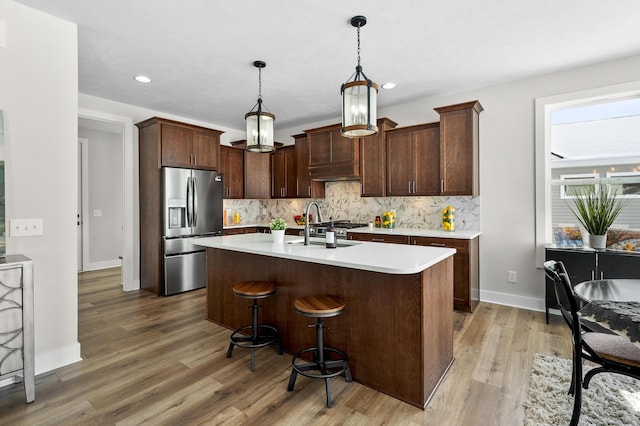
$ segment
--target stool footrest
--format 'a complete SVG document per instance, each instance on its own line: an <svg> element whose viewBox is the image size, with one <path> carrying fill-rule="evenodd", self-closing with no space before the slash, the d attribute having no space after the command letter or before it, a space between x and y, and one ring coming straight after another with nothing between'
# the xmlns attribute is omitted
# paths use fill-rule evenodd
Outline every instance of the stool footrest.
<svg viewBox="0 0 640 426"><path fill-rule="evenodd" d="M307 348L300 351L295 354L292 360L292 368L298 373L311 378L329 378L344 374L348 382L352 381L349 366L348 359L345 353L337 349L329 347L324 347L324 354L332 353L337 354L339 358L337 359L330 359L320 363L316 361L302 364L296 364L296 360L298 360L303 353L314 352L314 358L317 351L316 347L313 348ZM309 373L309 371L317 371L320 373Z"/></svg>
<svg viewBox="0 0 640 426"><path fill-rule="evenodd" d="M267 330L267 334L260 334L256 336L248 335L241 332L248 330L251 332L253 327L250 324L249 326L245 326L235 330L232 334L230 338L232 344L238 347L245 348L257 348L266 346L277 341L278 339L278 332L276 328L268 325L258 325L259 330Z"/></svg>

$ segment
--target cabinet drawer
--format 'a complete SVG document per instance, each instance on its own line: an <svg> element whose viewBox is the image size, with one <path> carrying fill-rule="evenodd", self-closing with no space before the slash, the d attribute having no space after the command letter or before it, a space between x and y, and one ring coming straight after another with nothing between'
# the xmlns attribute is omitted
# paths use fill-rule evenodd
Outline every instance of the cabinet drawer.
<svg viewBox="0 0 640 426"><path fill-rule="evenodd" d="M454 248L460 253L469 253L469 244L468 240L447 238L421 237L411 237L411 244L414 245L428 246L441 247Z"/></svg>
<svg viewBox="0 0 640 426"><path fill-rule="evenodd" d="M397 235L371 234L361 233L349 233L348 238L352 240L374 242L388 243L399 244L409 244L409 236Z"/></svg>

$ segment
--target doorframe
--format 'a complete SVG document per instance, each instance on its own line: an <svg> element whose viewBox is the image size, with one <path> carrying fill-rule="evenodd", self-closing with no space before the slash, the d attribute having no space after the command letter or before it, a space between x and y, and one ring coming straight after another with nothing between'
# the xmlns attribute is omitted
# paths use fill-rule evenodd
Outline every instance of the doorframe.
<svg viewBox="0 0 640 426"><path fill-rule="evenodd" d="M122 259L121 278L124 291L138 290L140 286L139 275L139 266L135 261L134 253L139 253L139 241L135 232L136 202L138 195L138 188L134 178L135 154L133 120L128 117L120 116L83 108L78 108L79 117L116 124L122 126L123 193L123 212Z"/></svg>
<svg viewBox="0 0 640 426"><path fill-rule="evenodd" d="M80 162L80 172L81 180L80 184L81 202L82 200L80 215L82 238L82 263L80 266L82 271L86 271L88 268L89 250L90 239L89 241L89 224L87 219L88 217L89 206L88 181L88 150L89 148L88 139L79 137L78 142L80 146L81 161Z"/></svg>

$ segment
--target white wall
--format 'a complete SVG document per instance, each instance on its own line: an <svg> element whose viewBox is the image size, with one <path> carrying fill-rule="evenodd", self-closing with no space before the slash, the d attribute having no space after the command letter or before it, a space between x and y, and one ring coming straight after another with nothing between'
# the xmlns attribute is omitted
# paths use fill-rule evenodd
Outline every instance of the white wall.
<svg viewBox="0 0 640 426"><path fill-rule="evenodd" d="M76 262L77 120L77 29L75 25L39 12L9 0L0 0L0 18L6 20L7 48L0 48L0 109L5 110L6 200L6 220L18 218L43 218L43 236L7 238L7 254L21 253L33 259L35 268L35 373L46 371L80 360L77 321L78 315Z"/></svg>
<svg viewBox="0 0 640 426"><path fill-rule="evenodd" d="M79 137L88 139L86 146L88 153L88 215L83 219L88 223L89 235L89 253L88 266L89 270L120 265L119 257L122 253L123 201L123 163L122 134L84 128L78 128ZM100 212L99 216L95 215L96 211Z"/></svg>

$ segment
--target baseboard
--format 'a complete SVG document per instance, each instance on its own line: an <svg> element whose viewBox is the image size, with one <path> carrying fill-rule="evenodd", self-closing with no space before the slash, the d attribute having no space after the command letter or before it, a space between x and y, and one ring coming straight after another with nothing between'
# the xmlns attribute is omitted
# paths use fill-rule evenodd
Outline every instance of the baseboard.
<svg viewBox="0 0 640 426"><path fill-rule="evenodd" d="M81 352L81 347L79 342L41 354L36 354L35 359L35 373L36 375L50 371L77 362L82 361Z"/></svg>
<svg viewBox="0 0 640 426"><path fill-rule="evenodd" d="M84 271L91 271L111 268L116 267L120 267L122 263L123 262L119 259L112 259L114 260L110 260L98 262L91 262L87 265L87 269Z"/></svg>
<svg viewBox="0 0 640 426"><path fill-rule="evenodd" d="M526 309L528 310L544 312L545 310L545 306L544 299L540 299L509 294L483 290L481 288L480 293L480 300L483 302L493 303Z"/></svg>

